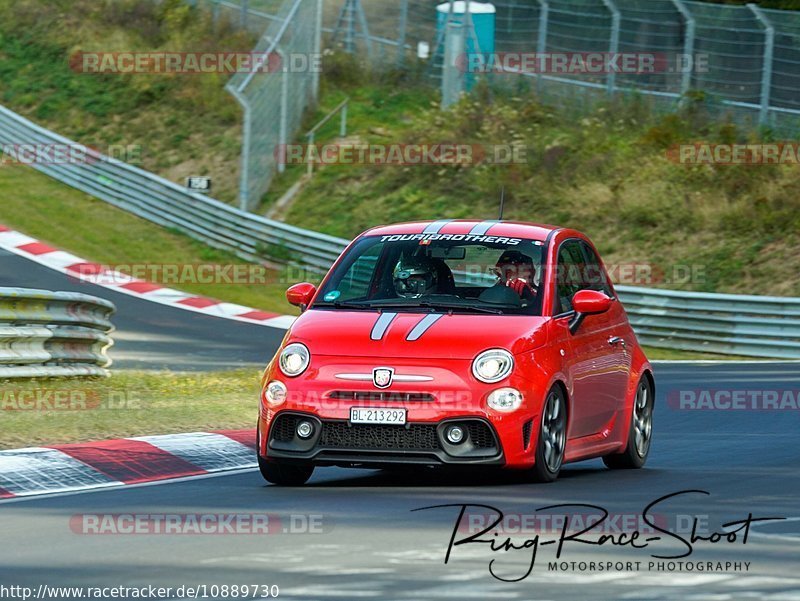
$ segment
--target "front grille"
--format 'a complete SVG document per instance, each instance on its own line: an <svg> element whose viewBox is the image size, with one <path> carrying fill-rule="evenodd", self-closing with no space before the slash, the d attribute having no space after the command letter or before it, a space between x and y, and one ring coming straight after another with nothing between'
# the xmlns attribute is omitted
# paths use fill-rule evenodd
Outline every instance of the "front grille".
<svg viewBox="0 0 800 601"><path fill-rule="evenodd" d="M493 448L496 446L494 437L489 426L483 422L471 420L471 421L466 422L470 440L475 447L484 449Z"/></svg>
<svg viewBox="0 0 800 601"><path fill-rule="evenodd" d="M293 440L297 423L301 416L290 414L286 414L284 415L279 415L274 421L271 427L271 435L272 439L278 442L290 442Z"/></svg>
<svg viewBox="0 0 800 601"><path fill-rule="evenodd" d="M330 393L329 398L337 400L376 402L400 403L415 402L433 402L435 399L433 395L425 393L409 393L391 392L369 391L334 391Z"/></svg>
<svg viewBox="0 0 800 601"><path fill-rule="evenodd" d="M405 426L359 424L349 425L345 422L324 422L319 443L321 447L332 448L391 450L418 450L427 451L440 449L435 424L412 424Z"/></svg>

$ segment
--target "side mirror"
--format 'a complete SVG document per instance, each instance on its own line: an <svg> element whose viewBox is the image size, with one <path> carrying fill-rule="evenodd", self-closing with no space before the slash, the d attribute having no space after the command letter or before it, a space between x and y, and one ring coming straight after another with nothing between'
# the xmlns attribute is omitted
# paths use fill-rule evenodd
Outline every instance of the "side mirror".
<svg viewBox="0 0 800 601"><path fill-rule="evenodd" d="M593 290L579 290L573 297L572 302L573 308L576 313L589 314L596 314L603 313L609 310L613 299L609 298L605 293Z"/></svg>
<svg viewBox="0 0 800 601"><path fill-rule="evenodd" d="M291 304L298 307L303 311L307 308L314 296L317 290L313 284L307 283L299 283L290 287L286 292L287 301Z"/></svg>
<svg viewBox="0 0 800 601"><path fill-rule="evenodd" d="M572 297L572 304L575 315L569 325L570 332L574 334L578 330L586 315L599 314L606 312L610 309L613 299L609 297L603 292L592 290L580 290Z"/></svg>

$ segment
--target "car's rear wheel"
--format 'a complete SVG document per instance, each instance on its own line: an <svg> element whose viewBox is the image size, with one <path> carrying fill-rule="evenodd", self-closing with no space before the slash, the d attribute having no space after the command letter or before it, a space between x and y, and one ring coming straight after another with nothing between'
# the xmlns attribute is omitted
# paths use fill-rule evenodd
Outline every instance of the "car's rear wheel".
<svg viewBox="0 0 800 601"><path fill-rule="evenodd" d="M567 415L567 408L564 394L559 386L554 386L547 395L540 422L539 434L535 454L535 464L533 470L533 479L538 482L552 482L558 477L563 463L566 443Z"/></svg>
<svg viewBox="0 0 800 601"><path fill-rule="evenodd" d="M652 435L654 399L653 386L647 376L643 376L638 385L634 403L627 445L624 453L605 456L603 460L606 466L612 469L637 469L643 467L646 462L650 450Z"/></svg>

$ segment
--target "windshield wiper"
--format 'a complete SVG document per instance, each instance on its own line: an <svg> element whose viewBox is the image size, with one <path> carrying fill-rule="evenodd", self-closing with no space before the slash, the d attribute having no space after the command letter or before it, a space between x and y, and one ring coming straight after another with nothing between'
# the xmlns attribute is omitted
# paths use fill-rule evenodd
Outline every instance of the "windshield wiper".
<svg viewBox="0 0 800 601"><path fill-rule="evenodd" d="M411 303L393 302L384 302L376 301L370 304L371 307L384 309L395 308L429 308L433 310L439 309L448 310L456 310L473 311L494 314L504 314L500 308L489 307L432 301L419 301Z"/></svg>
<svg viewBox="0 0 800 601"><path fill-rule="evenodd" d="M312 306L315 308L322 307L322 308L333 307L337 309L367 310L375 308L368 302L340 301L336 301L334 302L324 302L316 303Z"/></svg>

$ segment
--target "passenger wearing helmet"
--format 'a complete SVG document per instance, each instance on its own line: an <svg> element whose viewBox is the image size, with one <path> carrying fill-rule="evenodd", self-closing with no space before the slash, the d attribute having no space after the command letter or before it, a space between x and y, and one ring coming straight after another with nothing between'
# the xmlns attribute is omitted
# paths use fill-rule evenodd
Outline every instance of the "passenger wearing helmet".
<svg viewBox="0 0 800 601"><path fill-rule="evenodd" d="M517 250L508 250L503 253L496 263L495 272L499 279L498 284L506 286L516 292L523 301L530 301L535 299L537 293L535 280L536 272L531 257Z"/></svg>
<svg viewBox="0 0 800 601"><path fill-rule="evenodd" d="M393 273L394 289L399 296L407 298L414 298L437 292L439 285L439 270L433 261L425 257L405 257L396 266Z"/></svg>

